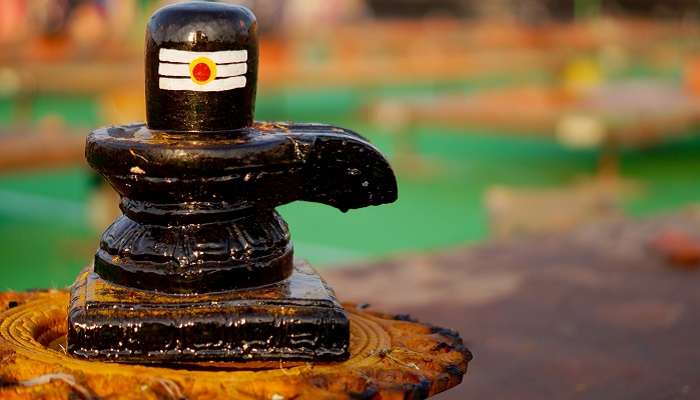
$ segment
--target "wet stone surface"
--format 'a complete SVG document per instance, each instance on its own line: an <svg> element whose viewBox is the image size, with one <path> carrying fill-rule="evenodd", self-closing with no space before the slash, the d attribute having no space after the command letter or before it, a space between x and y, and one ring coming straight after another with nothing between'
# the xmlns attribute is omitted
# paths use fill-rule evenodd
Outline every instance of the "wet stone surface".
<svg viewBox="0 0 700 400"><path fill-rule="evenodd" d="M68 314L68 352L79 357L112 361L157 362L213 360L269 360L338 361L348 359L349 339L348 316L315 271L295 264L288 226L274 208L297 200L327 204L342 211L394 202L398 195L394 173L383 155L365 139L352 131L328 125L254 122L258 61L257 23L253 14L245 7L201 2L165 6L152 16L146 29L146 123L98 128L87 135L86 160L120 195L123 214L103 234L92 266L74 283Z"/></svg>

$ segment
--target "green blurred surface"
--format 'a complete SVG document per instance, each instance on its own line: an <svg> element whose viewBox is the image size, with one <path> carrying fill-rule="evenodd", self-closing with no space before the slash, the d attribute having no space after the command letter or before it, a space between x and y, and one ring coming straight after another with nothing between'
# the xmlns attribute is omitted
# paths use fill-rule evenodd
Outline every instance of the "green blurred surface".
<svg viewBox="0 0 700 400"><path fill-rule="evenodd" d="M5 125L11 123L13 120L13 116L15 111L15 106L14 102L10 99L5 97L0 97L0 124Z"/></svg>
<svg viewBox="0 0 700 400"><path fill-rule="evenodd" d="M493 185L548 187L564 185L595 172L597 156L595 151L575 151L563 148L552 140L528 137L495 135L490 132L422 128L415 131L418 153L435 174L422 177L398 170L400 200L395 204L352 211L346 214L321 204L295 203L280 208L289 223L298 255L309 259L318 266L326 267L408 251L414 252L461 245L486 238L488 234L486 213L482 201L486 189ZM71 169L0 175L0 289L24 289L38 287L61 287L69 284L81 267L88 263L100 235L88 227L86 205L91 192L91 176L89 170ZM391 88L321 90L263 94L258 101L258 119L332 122L353 129L367 136L392 157L397 139L378 128L363 124L358 117L365 102L373 97L441 93L447 90L465 90L512 83L509 79L496 78L457 85L419 85ZM623 152L622 173L625 178L638 181L644 188L643 195L626 203L626 210L633 215L646 215L676 208L700 200L700 189L694 182L700 174L700 139L691 135L650 149ZM95 103L89 98L40 97L32 101L32 118L38 119L57 113L73 126L91 126L100 124ZM0 123L12 121L13 102L0 99Z"/></svg>
<svg viewBox="0 0 700 400"><path fill-rule="evenodd" d="M61 117L66 124L71 126L86 127L95 127L98 123L98 108L93 98L89 96L68 96L44 95L33 99L31 106L31 118L34 120L40 120L47 117L57 116Z"/></svg>

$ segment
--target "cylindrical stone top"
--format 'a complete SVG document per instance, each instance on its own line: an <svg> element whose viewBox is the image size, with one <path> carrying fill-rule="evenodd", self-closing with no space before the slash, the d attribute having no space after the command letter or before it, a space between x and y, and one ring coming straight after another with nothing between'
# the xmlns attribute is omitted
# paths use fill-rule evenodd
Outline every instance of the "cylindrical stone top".
<svg viewBox="0 0 700 400"><path fill-rule="evenodd" d="M175 132L229 131L253 125L258 65L257 21L253 13L245 7L209 2L191 2L163 7L150 18L146 31L145 77L147 124L150 129Z"/></svg>

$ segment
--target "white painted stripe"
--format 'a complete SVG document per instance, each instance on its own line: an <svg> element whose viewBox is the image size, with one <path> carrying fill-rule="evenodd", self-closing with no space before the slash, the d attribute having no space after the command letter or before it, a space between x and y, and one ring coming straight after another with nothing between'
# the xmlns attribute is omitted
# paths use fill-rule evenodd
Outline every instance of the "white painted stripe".
<svg viewBox="0 0 700 400"><path fill-rule="evenodd" d="M200 57L205 57L210 58L215 64L225 64L245 62L248 60L248 54L247 50L240 50L209 52L195 52L178 50L161 48L159 55L159 60L166 62L185 63L189 64L193 60Z"/></svg>
<svg viewBox="0 0 700 400"><path fill-rule="evenodd" d="M243 75L247 73L247 63L238 63L237 64L233 64L217 65L217 77L230 77L234 76Z"/></svg>
<svg viewBox="0 0 700 400"><path fill-rule="evenodd" d="M190 75L189 68L189 64L176 64L160 63L158 73L163 76L176 76L187 77Z"/></svg>
<svg viewBox="0 0 700 400"><path fill-rule="evenodd" d="M189 64L178 64L160 63L158 73L163 76L186 77L190 76ZM247 74L247 63L238 63L234 64L216 65L217 72L216 77L229 77Z"/></svg>
<svg viewBox="0 0 700 400"><path fill-rule="evenodd" d="M228 78L214 80L206 84L201 85L194 82L189 78L165 78L161 77L159 80L159 85L160 89L167 90L195 91L206 92L224 91L238 88L242 88L246 86L246 76L237 76Z"/></svg>

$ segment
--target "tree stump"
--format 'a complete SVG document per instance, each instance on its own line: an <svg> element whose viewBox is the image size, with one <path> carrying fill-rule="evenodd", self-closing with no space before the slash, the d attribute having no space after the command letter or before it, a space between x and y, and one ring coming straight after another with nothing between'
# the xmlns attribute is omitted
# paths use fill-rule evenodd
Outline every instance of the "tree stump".
<svg viewBox="0 0 700 400"><path fill-rule="evenodd" d="M0 398L15 399L42 398L54 399L95 398L128 399L133 398L154 399L217 398L250 399L423 399L458 385L466 371L471 355L456 332L419 323L405 316L394 316L368 311L352 304L345 304L351 323L351 357L347 362L326 364L275 362L235 363L231 362L174 364L152 366L96 362L73 358L65 353L66 313L69 297L68 292L52 290L35 292L0 292Z"/></svg>

